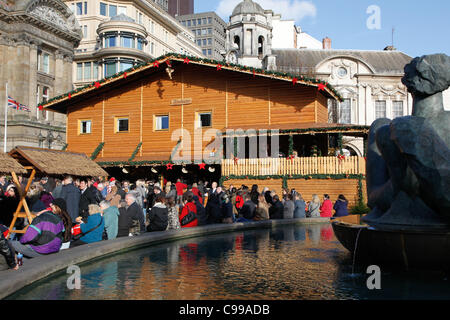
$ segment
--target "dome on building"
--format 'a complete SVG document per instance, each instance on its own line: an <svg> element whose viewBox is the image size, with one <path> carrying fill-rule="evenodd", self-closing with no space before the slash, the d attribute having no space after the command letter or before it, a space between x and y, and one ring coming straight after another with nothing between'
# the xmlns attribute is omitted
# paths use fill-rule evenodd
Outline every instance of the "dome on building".
<svg viewBox="0 0 450 320"><path fill-rule="evenodd" d="M120 14L110 18L110 21L122 21L135 23L135 20L128 16L122 13L123 14Z"/></svg>
<svg viewBox="0 0 450 320"><path fill-rule="evenodd" d="M251 0L244 0L236 6L233 11L232 16L242 14L253 14L257 13L260 14L264 14L264 10L258 3L254 2Z"/></svg>

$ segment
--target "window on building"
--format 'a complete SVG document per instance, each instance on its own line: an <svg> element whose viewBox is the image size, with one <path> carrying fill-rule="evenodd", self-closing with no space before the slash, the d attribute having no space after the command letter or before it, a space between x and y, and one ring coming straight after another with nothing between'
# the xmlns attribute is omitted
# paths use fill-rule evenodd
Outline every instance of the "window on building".
<svg viewBox="0 0 450 320"><path fill-rule="evenodd" d="M166 29L164 32L164 37L166 43L168 40L168 32Z"/></svg>
<svg viewBox="0 0 450 320"><path fill-rule="evenodd" d="M144 42L145 41L141 38L137 38L137 49L142 50L143 50Z"/></svg>
<svg viewBox="0 0 450 320"><path fill-rule="evenodd" d="M127 15L127 7L125 6L118 6L118 15L122 14Z"/></svg>
<svg viewBox="0 0 450 320"><path fill-rule="evenodd" d="M200 46L201 46L202 41L200 40L202 39L198 39L197 41L197 45Z"/></svg>
<svg viewBox="0 0 450 320"><path fill-rule="evenodd" d="M197 29L196 32L196 33L198 36L201 35L201 29Z"/></svg>
<svg viewBox="0 0 450 320"><path fill-rule="evenodd" d="M197 25L196 20L197 19L193 19L192 21L192 25L195 26Z"/></svg>
<svg viewBox="0 0 450 320"><path fill-rule="evenodd" d="M206 39L202 39L202 45L205 46L206 46L207 42L207 40Z"/></svg>
<svg viewBox="0 0 450 320"><path fill-rule="evenodd" d="M87 25L84 25L83 28L83 37L86 38L87 38L88 34L87 33Z"/></svg>
<svg viewBox="0 0 450 320"><path fill-rule="evenodd" d="M84 15L87 15L87 2L84 2Z"/></svg>
<svg viewBox="0 0 450 320"><path fill-rule="evenodd" d="M351 122L351 100L349 99L344 99L344 101L340 103L340 108L339 123L346 124L350 124Z"/></svg>
<svg viewBox="0 0 450 320"><path fill-rule="evenodd" d="M47 87L43 87L42 96L42 101L45 103L49 98L49 88ZM48 120L48 112L46 110L42 109L40 114L42 119Z"/></svg>
<svg viewBox="0 0 450 320"><path fill-rule="evenodd" d="M114 47L116 47L117 44L116 39L116 35L106 35L105 38L105 48Z"/></svg>
<svg viewBox="0 0 450 320"><path fill-rule="evenodd" d="M128 132L129 130L129 119L126 117L116 117L115 120L115 132Z"/></svg>
<svg viewBox="0 0 450 320"><path fill-rule="evenodd" d="M89 134L91 133L91 129L92 121L90 120L80 120L79 123L79 134Z"/></svg>
<svg viewBox="0 0 450 320"><path fill-rule="evenodd" d="M154 21L151 21L150 26L151 33L154 33L155 31L155 26Z"/></svg>
<svg viewBox="0 0 450 320"><path fill-rule="evenodd" d="M392 109L392 113L393 119L398 117L402 117L403 115L403 101L393 101Z"/></svg>
<svg viewBox="0 0 450 320"><path fill-rule="evenodd" d="M121 47L130 48L134 48L134 39L132 34L121 34Z"/></svg>
<svg viewBox="0 0 450 320"><path fill-rule="evenodd" d="M109 5L109 17L112 17L117 16L117 6L115 5Z"/></svg>
<svg viewBox="0 0 450 320"><path fill-rule="evenodd" d="M202 24L205 25L207 24L207 19L206 18L202 18Z"/></svg>
<svg viewBox="0 0 450 320"><path fill-rule="evenodd" d="M84 65L84 80L91 80L91 62L85 62Z"/></svg>
<svg viewBox="0 0 450 320"><path fill-rule="evenodd" d="M379 100L375 101L375 118L377 119L382 118L386 118L386 101L382 100Z"/></svg>
<svg viewBox="0 0 450 320"><path fill-rule="evenodd" d="M208 56L211 56L212 54L212 49L208 49L208 53L207 51Z"/></svg>
<svg viewBox="0 0 450 320"><path fill-rule="evenodd" d="M76 15L82 15L83 3L81 2L77 2L76 5Z"/></svg>
<svg viewBox="0 0 450 320"><path fill-rule="evenodd" d="M208 38L208 45L212 45L212 38Z"/></svg>
<svg viewBox="0 0 450 320"><path fill-rule="evenodd" d="M77 63L77 81L79 81L83 80L83 63Z"/></svg>
<svg viewBox="0 0 450 320"><path fill-rule="evenodd" d="M212 22L212 17L208 17L208 24L211 24Z"/></svg>
<svg viewBox="0 0 450 320"><path fill-rule="evenodd" d="M212 113L210 112L198 112L196 118L197 122L197 126L198 128L211 127L212 125Z"/></svg>
<svg viewBox="0 0 450 320"><path fill-rule="evenodd" d="M114 75L116 72L117 74L117 62L113 60L111 61L105 61L104 64L104 77L108 77Z"/></svg>
<svg viewBox="0 0 450 320"><path fill-rule="evenodd" d="M150 47L150 53L153 55L154 54L155 46L153 42L151 42Z"/></svg>
<svg viewBox="0 0 450 320"><path fill-rule="evenodd" d="M99 76L98 78L98 69L99 65L98 62L93 62L93 80L98 80Z"/></svg>
<svg viewBox="0 0 450 320"><path fill-rule="evenodd" d="M36 94L36 106L38 106L40 102L40 89L39 85L37 85ZM37 111L39 111L38 108Z"/></svg>
<svg viewBox="0 0 450 320"><path fill-rule="evenodd" d="M202 54L206 56L207 52L206 48L205 50L204 48L202 51Z"/></svg>
<svg viewBox="0 0 450 320"><path fill-rule="evenodd" d="M100 2L100 15L107 16L107 4Z"/></svg>
<svg viewBox="0 0 450 320"><path fill-rule="evenodd" d="M134 63L134 61L132 60L121 60L120 63L120 71L124 71L132 67L133 67Z"/></svg>
<svg viewBox="0 0 450 320"><path fill-rule="evenodd" d="M201 29L201 33L202 35L206 35L207 33L207 29Z"/></svg>
<svg viewBox="0 0 450 320"><path fill-rule="evenodd" d="M190 27L191 25L191 20L187 20L187 26Z"/></svg>
<svg viewBox="0 0 450 320"><path fill-rule="evenodd" d="M43 56L43 67L42 71L48 74L49 72L50 74L49 66L50 58L49 54L44 53Z"/></svg>
<svg viewBox="0 0 450 320"><path fill-rule="evenodd" d="M155 116L155 130L168 130L169 128L169 116L167 115L158 115L160 116Z"/></svg>

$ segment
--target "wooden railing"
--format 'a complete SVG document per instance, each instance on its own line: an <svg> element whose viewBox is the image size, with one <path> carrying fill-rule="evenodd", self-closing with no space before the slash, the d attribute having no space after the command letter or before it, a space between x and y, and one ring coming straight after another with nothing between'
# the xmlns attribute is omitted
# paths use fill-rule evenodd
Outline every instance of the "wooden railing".
<svg viewBox="0 0 450 320"><path fill-rule="evenodd" d="M309 157L289 159L283 158L240 159L236 161L232 159L226 159L222 160L222 176L237 175L235 176L252 175L256 176L275 175L297 175L320 174L366 174L364 157L352 156L341 160L336 157Z"/></svg>

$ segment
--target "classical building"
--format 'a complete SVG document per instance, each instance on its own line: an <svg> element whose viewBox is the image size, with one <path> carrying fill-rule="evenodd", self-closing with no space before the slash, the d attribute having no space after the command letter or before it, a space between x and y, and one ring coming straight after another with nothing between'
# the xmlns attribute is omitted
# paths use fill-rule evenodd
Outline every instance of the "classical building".
<svg viewBox="0 0 450 320"><path fill-rule="evenodd" d="M217 60L223 60L222 52L225 50L225 42L226 44L225 33L226 24L215 12L206 12L204 13L200 13L176 16L176 19L185 27L192 31L195 36L195 40L198 46L202 48L203 55L209 58Z"/></svg>
<svg viewBox="0 0 450 320"><path fill-rule="evenodd" d="M10 1L0 0L0 102L0 131L2 151L4 142L4 127L6 96L5 92L7 83L8 96L23 105L29 108L30 112L8 108L7 120L7 151L18 145L61 149L65 144L65 126L66 116L46 110L38 110L39 103L57 95L72 90L72 71L74 52L82 37L81 30L76 19L69 8L61 0L32 0Z"/></svg>
<svg viewBox="0 0 450 320"><path fill-rule="evenodd" d="M101 0L77 1L64 1L73 11L83 30L83 37L79 47L77 48L73 65L74 71L73 81L76 87L81 87L96 80L113 75L118 72L126 70L136 64L145 62L170 52L179 53L195 56L202 56L202 50L196 45L194 36L166 11L168 1L144 1L140 0L106 1Z"/></svg>
<svg viewBox="0 0 450 320"><path fill-rule="evenodd" d="M384 117L392 119L399 116L411 115L412 109L412 97L400 80L404 74L404 66L411 61L412 57L392 47L387 47L383 50L332 50L332 41L327 37L320 42L302 31L300 27L295 27L292 21L283 21L279 15L274 15L271 10L265 10L253 0L244 0L234 8L227 29L227 61L272 70L315 77L333 85L343 98L342 102L330 100L328 110L330 123L365 125L370 126L375 119ZM351 153L361 156L365 153L362 139L344 137L344 144ZM445 107L450 109L450 91L444 92Z"/></svg>
<svg viewBox="0 0 450 320"><path fill-rule="evenodd" d="M184 15L193 14L194 12L194 0L169 0L168 3L168 13L174 17Z"/></svg>

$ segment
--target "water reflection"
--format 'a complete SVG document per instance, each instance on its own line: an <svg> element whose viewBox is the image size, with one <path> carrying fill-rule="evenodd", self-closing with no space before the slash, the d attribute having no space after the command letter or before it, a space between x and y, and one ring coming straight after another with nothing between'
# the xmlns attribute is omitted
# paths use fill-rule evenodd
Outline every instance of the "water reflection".
<svg viewBox="0 0 450 320"><path fill-rule="evenodd" d="M68 275L60 274L25 289L10 298L17 299L178 299L381 299L450 298L450 287L444 275L399 275L382 270L382 291L369 291L366 286L367 275L362 267L357 275L352 275L352 260L350 255L340 244L334 236L331 225L326 225L290 226L216 235L200 238L181 240L126 253L81 266L82 280L82 290L67 290L66 283Z"/></svg>

